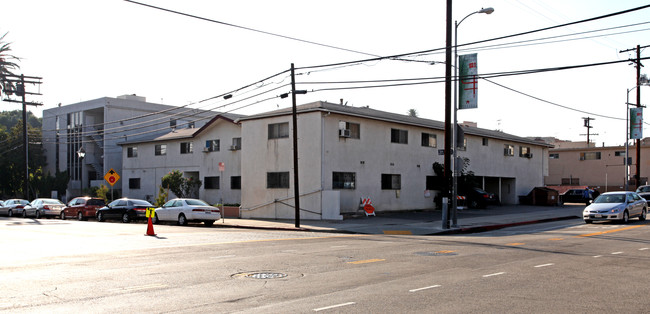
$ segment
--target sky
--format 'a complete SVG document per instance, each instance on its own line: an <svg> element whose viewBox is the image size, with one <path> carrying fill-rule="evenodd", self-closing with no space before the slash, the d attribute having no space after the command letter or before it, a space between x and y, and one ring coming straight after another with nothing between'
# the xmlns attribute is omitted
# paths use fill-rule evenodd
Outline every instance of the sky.
<svg viewBox="0 0 650 314"><path fill-rule="evenodd" d="M16 73L43 78L41 86L28 86L27 90L42 93L27 99L44 105L28 109L40 117L42 110L98 98L132 94L145 97L150 102L244 114L254 114L291 106L291 97L282 99L276 96L290 91L290 65L295 64L297 89L309 91L296 97L299 104L322 100L403 114L414 108L419 117L443 121L445 109L444 83L445 59L446 1L404 0L400 1L332 0L328 1L256 0L224 1L190 0L139 0L144 3L212 20L208 21L159 10L121 0L0 0L0 34L8 33L6 37L21 67ZM478 75L621 61L615 64L513 76L500 76L478 82L478 108L458 110L458 121L474 121L479 127L522 136L546 136L575 141L587 141L583 118L591 117L590 139L598 146L624 145L626 135L626 91L636 86L636 68L627 60L636 56L635 52L620 51L650 44L650 8L613 17L515 37L459 47L458 54L478 53ZM493 7L495 13L470 15L458 28L459 45L541 29L648 5L648 1L570 0L455 0L453 6L453 19L458 21L482 8ZM381 80L401 80L427 77L436 83L373 88ZM642 105L650 103L650 86L640 88ZM410 53L398 60L387 59L359 62L363 60ZM2 102L2 110L20 110L20 104ZM232 99L210 98L232 92ZM635 102L637 88L629 93L630 102ZM645 48L640 57L650 57L650 48ZM647 123L643 135L650 136ZM347 63L339 66L314 66ZM410 54L429 50L426 54Z"/></svg>

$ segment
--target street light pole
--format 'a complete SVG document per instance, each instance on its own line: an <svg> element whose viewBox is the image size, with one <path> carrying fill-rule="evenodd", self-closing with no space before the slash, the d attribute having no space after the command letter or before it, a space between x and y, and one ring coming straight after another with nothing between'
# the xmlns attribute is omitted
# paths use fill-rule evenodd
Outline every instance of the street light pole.
<svg viewBox="0 0 650 314"><path fill-rule="evenodd" d="M86 152L82 145L78 151L77 150L77 155L79 159L80 165L80 196L83 196L83 160L85 156Z"/></svg>

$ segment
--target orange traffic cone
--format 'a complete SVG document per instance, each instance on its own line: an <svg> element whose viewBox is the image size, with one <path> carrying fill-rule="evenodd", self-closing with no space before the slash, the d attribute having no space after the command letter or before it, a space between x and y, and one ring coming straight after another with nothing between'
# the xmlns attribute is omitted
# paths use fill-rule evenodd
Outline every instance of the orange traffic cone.
<svg viewBox="0 0 650 314"><path fill-rule="evenodd" d="M148 224L147 231L146 235L149 236L156 236L156 235L153 228L152 218L150 216L148 219Z"/></svg>

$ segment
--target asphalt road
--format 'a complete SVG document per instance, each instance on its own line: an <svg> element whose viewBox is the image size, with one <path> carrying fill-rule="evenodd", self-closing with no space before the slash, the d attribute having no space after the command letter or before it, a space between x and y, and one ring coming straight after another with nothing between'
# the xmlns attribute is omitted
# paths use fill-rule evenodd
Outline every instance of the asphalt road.
<svg viewBox="0 0 650 314"><path fill-rule="evenodd" d="M466 313L568 313L648 312L648 287L650 252L650 228L644 223L634 221L627 225L611 223L584 224L579 219L503 229L479 234L455 236L360 235L211 228L198 225L183 227L167 225L155 226L158 237L144 236L146 225L141 223L125 224L12 218L0 217L0 242L3 252L0 258L0 312L21 313L70 313L75 312L116 313L144 312L167 313Z"/></svg>

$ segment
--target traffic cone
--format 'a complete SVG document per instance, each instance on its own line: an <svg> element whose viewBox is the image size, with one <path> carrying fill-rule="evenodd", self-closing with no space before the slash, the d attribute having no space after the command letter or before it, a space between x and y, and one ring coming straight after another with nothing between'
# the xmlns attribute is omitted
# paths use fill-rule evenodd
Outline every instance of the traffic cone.
<svg viewBox="0 0 650 314"><path fill-rule="evenodd" d="M150 216L148 219L148 224L147 231L146 235L149 236L156 236L156 235L153 228L152 218Z"/></svg>

